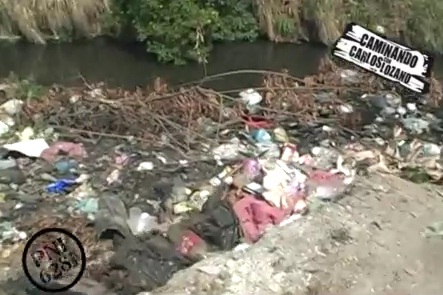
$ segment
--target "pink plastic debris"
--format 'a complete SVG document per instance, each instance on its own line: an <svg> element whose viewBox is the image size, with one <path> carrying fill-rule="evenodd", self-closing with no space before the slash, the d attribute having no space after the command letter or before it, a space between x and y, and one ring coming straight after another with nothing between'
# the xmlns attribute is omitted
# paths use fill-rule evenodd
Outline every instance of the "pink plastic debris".
<svg viewBox="0 0 443 295"><path fill-rule="evenodd" d="M316 197L320 199L327 200L333 200L343 195L347 188L347 186L345 183L345 175L340 173L333 173L326 171L317 170L311 173L306 183L307 189L310 196Z"/></svg>
<svg viewBox="0 0 443 295"><path fill-rule="evenodd" d="M298 163L301 164L311 166L313 164L314 160L314 159L310 154L306 154L301 156L300 157Z"/></svg>
<svg viewBox="0 0 443 295"><path fill-rule="evenodd" d="M311 165L313 163L313 159L311 155L307 154L303 155L300 155L297 150L297 146L294 144L289 144L289 143L284 145L280 159L287 163L290 162L295 162L301 164L307 165Z"/></svg>
<svg viewBox="0 0 443 295"><path fill-rule="evenodd" d="M261 174L261 166L258 160L254 159L246 159L243 163L243 171L244 173L249 179L253 179Z"/></svg>
<svg viewBox="0 0 443 295"><path fill-rule="evenodd" d="M87 156L87 152L86 151L81 143L77 143L67 142L60 141L53 144L48 148L44 150L40 156L43 159L49 162L54 162L57 156L61 154L65 154L70 157L77 158L81 159Z"/></svg>
<svg viewBox="0 0 443 295"><path fill-rule="evenodd" d="M300 182L298 179L294 178L288 185L285 189L285 191L289 196L298 197L304 195L305 184L304 182Z"/></svg>
<svg viewBox="0 0 443 295"><path fill-rule="evenodd" d="M288 162L298 161L299 157L299 155L297 151L297 146L293 144L289 144L288 142L283 148L282 154L281 156L281 160Z"/></svg>
<svg viewBox="0 0 443 295"><path fill-rule="evenodd" d="M125 154L120 154L115 157L115 161L116 165L121 166L123 166L127 164L129 160L129 155Z"/></svg>
<svg viewBox="0 0 443 295"><path fill-rule="evenodd" d="M185 256L189 255L196 247L203 247L205 246L205 242L195 233L193 231L187 230L183 235L178 246L176 250L180 253Z"/></svg>

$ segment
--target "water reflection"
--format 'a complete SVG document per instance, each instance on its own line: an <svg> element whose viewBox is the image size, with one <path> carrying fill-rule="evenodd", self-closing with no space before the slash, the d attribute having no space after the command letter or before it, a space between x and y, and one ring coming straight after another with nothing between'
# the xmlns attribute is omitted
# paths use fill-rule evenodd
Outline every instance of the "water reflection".
<svg viewBox="0 0 443 295"><path fill-rule="evenodd" d="M81 84L80 75L90 82L104 81L115 86L133 87L137 85L144 85L159 76L175 84L200 79L207 73L208 75L243 69L279 70L286 68L294 75L300 77L313 73L317 70L320 59L328 52L327 48L309 45L279 44L263 41L244 43L218 44L213 51L205 70L202 66L195 63L182 66L164 65L157 63L155 57L146 53L143 46L139 44L123 44L104 38L91 41L86 41L73 43L55 44L44 46L25 43L10 44L6 43L0 44L0 77L6 77L11 71L23 77L33 76L37 81L43 84L61 83L67 85ZM239 75L225 78L209 83L208 86L220 89L243 88L257 85L262 79L256 75ZM438 56L434 66L434 70L439 78L443 78L443 59Z"/></svg>
<svg viewBox="0 0 443 295"><path fill-rule="evenodd" d="M113 85L121 85L127 87L142 85L158 76L165 78L173 83L179 83L202 78L206 70L199 64L189 64L184 66L162 65L156 62L155 58L145 52L142 46L131 44L121 44L105 39L98 40L63 44L53 44L45 46L24 43L0 45L0 77L6 77L11 71L23 77L33 76L37 81L44 84L59 83L71 85L81 83L80 75L91 82L105 81ZM268 42L245 43L220 44L215 47L206 67L207 75L242 69L257 69L280 70L286 67L293 75L302 76L314 73L321 58L327 52L326 48L305 45L283 44L275 44ZM259 79L256 75L250 76L241 75L241 79L237 76L217 81L214 86L226 88L236 88L256 85Z"/></svg>

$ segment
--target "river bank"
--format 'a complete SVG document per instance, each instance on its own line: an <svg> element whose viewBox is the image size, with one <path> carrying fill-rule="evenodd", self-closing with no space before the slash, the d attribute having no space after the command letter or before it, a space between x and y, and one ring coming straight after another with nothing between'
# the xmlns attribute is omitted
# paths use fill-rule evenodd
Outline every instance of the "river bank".
<svg viewBox="0 0 443 295"><path fill-rule="evenodd" d="M172 4L158 0L145 7L140 0L129 4L118 1L58 1L52 0L38 1L25 1L18 6L13 1L3 0L0 4L0 12L2 16L0 23L0 35L2 39L24 38L30 42L45 43L49 40L65 41L81 38L92 38L103 35L120 36L145 43L148 51L156 54L161 61L180 61L184 56L203 61L212 41L228 41L255 40L261 35L275 42L296 42L302 40L330 45L340 36L346 23L353 21L372 29L383 29L389 37L400 39L411 45L436 52L442 52L443 42L440 37L443 32L443 26L439 20L443 15L443 9L436 0L417 1L395 4L385 0L348 2L344 1L319 1L315 2L303 1L282 1L278 0L266 1L261 0L219 3L215 1L203 6L195 0L187 0L176 7ZM183 14L185 7L189 13Z"/></svg>

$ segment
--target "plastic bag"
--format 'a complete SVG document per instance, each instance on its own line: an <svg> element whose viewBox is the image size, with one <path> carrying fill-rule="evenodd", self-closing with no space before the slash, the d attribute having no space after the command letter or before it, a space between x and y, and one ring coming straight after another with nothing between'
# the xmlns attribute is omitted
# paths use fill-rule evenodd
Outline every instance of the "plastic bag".
<svg viewBox="0 0 443 295"><path fill-rule="evenodd" d="M73 184L77 183L75 179L60 179L55 182L47 186L46 189L49 193L59 193L63 192L68 188L72 186Z"/></svg>
<svg viewBox="0 0 443 295"><path fill-rule="evenodd" d="M118 196L112 195L103 195L99 201L99 209L95 217L96 223L96 229L100 235L107 230L113 230L119 232L122 236L127 237L134 236L151 231L157 225L156 218L136 207L131 207L128 213L123 202Z"/></svg>
<svg viewBox="0 0 443 295"><path fill-rule="evenodd" d="M257 177L261 174L261 165L259 161L255 159L245 159L243 163L243 172L249 179L253 179Z"/></svg>
<svg viewBox="0 0 443 295"><path fill-rule="evenodd" d="M132 207L129 211L129 218L127 221L129 227L134 235L139 235L150 231L156 227L158 226L157 220L156 217L152 216L148 213L142 211L140 208L136 207Z"/></svg>

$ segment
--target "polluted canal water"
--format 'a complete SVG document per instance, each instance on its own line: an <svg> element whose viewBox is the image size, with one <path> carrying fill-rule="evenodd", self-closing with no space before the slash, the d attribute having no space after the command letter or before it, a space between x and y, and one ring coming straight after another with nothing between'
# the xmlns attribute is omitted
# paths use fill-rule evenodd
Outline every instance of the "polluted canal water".
<svg viewBox="0 0 443 295"><path fill-rule="evenodd" d="M25 43L9 44L0 44L0 77L6 77L9 73L13 72L23 78L33 77L38 83L47 84L57 83L61 85L83 84L79 74L90 83L103 81L113 86L121 86L127 88L131 88L152 82L157 77L161 77L170 83L175 84L201 79L204 75L204 68L196 63L180 66L159 64L154 57L146 53L143 45L135 44L121 44L104 38L91 41L63 44L50 44L46 46ZM293 75L299 77L312 74L317 70L320 59L327 53L327 48L308 45L277 44L264 42L225 44L217 45L211 54L206 69L208 75L216 74L241 69L274 70L279 71L285 68ZM240 82L236 79L224 79L214 85L226 88L230 87L241 88L255 86L262 81L255 75L249 77L245 75Z"/></svg>
<svg viewBox="0 0 443 295"><path fill-rule="evenodd" d="M320 281L332 270L339 276L370 273L366 270L356 271L347 268L366 266L357 259L337 265L335 251L344 260L351 255L366 255L358 245L378 238L375 234L366 242L376 215L384 224L373 226L386 242L382 246L406 257L410 253L399 248L397 238L391 242L385 237L396 236L405 243L423 238L415 236L438 216L414 202L414 214L399 215L404 225L421 210L426 218L418 223L415 219L400 236L385 225L398 208L415 200L387 205L376 198L387 191L392 199L406 194L389 192L379 173L391 174L393 183L401 181L400 176L411 181L442 183L441 146L437 135L442 121L432 114L431 102L438 103L435 92L438 83L434 81L431 95L407 96L398 87L364 72L341 68L328 59L319 60L327 50L314 47L260 43L221 45L216 48L206 68L208 75L243 69L272 70L288 69L290 74L273 74L263 77L241 75L213 81L212 85L183 87L179 92L167 85L133 91L123 91L111 85L130 88L152 82L157 75L176 84L202 78L202 67L197 65L178 67L157 64L144 55L127 51L127 47L98 40L91 43L49 46L28 62L19 63L12 50L7 53L10 69L22 76L32 75L40 83L78 86L45 88L36 99L20 100L23 90L18 83L2 83L1 121L4 126L0 175L1 253L0 294L41 294L17 268L26 240L38 230L50 227L63 227L79 238L85 251L87 266L82 280L65 294L176 294L312 294L313 276ZM370 292L343 292L349 287L331 283L317 293L357 294ZM47 285L53 290L71 283L72 276L67 275ZM381 278L395 271L381 259ZM374 118L362 120L360 109L371 109ZM368 282L357 277L338 278L337 282ZM443 211L443 203L438 199L430 208ZM213 89L242 89L229 95ZM38 47L17 43L24 52ZM396 265L395 269L411 269L411 265ZM325 266L314 264L321 259L329 263ZM93 84L105 80L109 85ZM79 74L89 83L85 86ZM264 89L253 88L265 84Z"/></svg>

